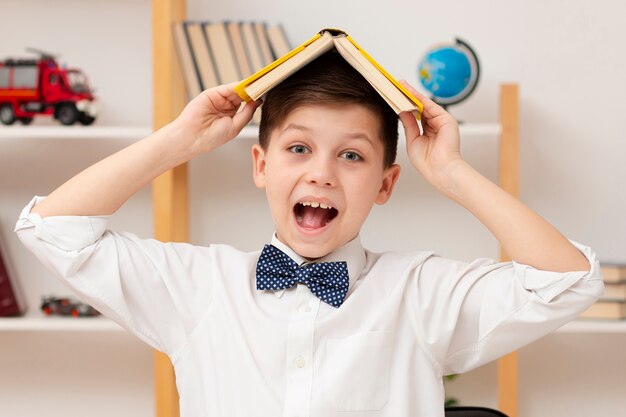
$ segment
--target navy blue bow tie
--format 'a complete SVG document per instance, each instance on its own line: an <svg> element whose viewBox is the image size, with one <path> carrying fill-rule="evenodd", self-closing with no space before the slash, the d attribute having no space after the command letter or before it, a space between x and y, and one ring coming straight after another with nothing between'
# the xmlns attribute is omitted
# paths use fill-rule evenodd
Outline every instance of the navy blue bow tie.
<svg viewBox="0 0 626 417"><path fill-rule="evenodd" d="M307 285L311 291L323 301L335 307L339 307L343 303L349 287L349 276L346 262L324 262L307 264L300 266L287 255L272 245L265 245L257 264L256 271L257 276L256 280L257 290L277 290L289 288L299 282Z"/></svg>

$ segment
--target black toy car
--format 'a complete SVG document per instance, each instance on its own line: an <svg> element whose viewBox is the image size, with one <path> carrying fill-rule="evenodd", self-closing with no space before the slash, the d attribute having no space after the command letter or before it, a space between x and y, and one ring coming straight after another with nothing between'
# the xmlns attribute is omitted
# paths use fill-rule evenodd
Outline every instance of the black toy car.
<svg viewBox="0 0 626 417"><path fill-rule="evenodd" d="M47 315L73 316L74 317L84 317L97 316L101 314L94 308L87 304L65 297L46 296L42 298L41 310Z"/></svg>

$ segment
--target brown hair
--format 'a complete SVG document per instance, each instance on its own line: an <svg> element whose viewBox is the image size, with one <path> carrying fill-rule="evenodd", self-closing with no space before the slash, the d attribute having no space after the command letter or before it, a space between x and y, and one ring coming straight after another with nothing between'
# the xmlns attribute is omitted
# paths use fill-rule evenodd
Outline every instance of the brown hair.
<svg viewBox="0 0 626 417"><path fill-rule="evenodd" d="M385 152L383 160L385 168L391 166L395 161L397 150L398 128L398 117L394 111L367 81L364 77L342 58L337 51L333 49L319 57L292 75L268 92L263 100L259 136L259 143L265 150L269 144L271 132L282 124L292 110L300 106L310 104L359 104L365 106L380 118L380 137L382 138Z"/></svg>

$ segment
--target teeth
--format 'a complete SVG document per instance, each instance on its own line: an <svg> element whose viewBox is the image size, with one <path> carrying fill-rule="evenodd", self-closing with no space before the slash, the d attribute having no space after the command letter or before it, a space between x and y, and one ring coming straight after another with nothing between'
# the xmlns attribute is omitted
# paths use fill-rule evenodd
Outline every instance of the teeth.
<svg viewBox="0 0 626 417"><path fill-rule="evenodd" d="M312 201L305 201L298 203L304 206L310 206L314 208L330 209L334 208L332 206L324 204L325 203L320 203Z"/></svg>

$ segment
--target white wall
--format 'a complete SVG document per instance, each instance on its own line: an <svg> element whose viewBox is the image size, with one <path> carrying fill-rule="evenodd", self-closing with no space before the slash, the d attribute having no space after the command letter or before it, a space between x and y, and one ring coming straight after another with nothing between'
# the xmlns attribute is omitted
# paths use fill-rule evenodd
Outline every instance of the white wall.
<svg viewBox="0 0 626 417"><path fill-rule="evenodd" d="M188 0L188 15L196 20L248 19L282 23L291 42L297 45L325 26L344 28L391 73L416 85L416 65L428 46L460 36L475 47L482 62L482 78L474 97L450 110L466 122L497 121L497 86L502 82L519 82L521 90L521 199L553 223L570 238L591 245L603 259L626 261L626 195L624 191L626 143L626 89L624 48L626 3L611 1L476 1L327 1L305 2L241 0L234 2ZM97 89L104 109L99 124L147 125L151 124L151 83L150 2L146 0L84 1L4 0L0 5L0 57L21 54L26 45L61 53L66 62L84 69ZM581 335L555 334L520 351L521 415L531 417L554 416L620 415L626 406L625 362L626 335ZM432 249L443 255L467 260L482 256L497 257L497 244L478 221L435 193L413 172L402 155L403 175L391 203L375 209L363 231L363 241L372 249ZM191 162L192 218L191 240L195 243L227 242L252 251L266 242L273 230L262 192L252 186L249 152L251 142L241 140ZM33 193L46 194L72 174L125 145L122 141L109 144L54 141L0 142L0 226L32 305L35 309L41 288L58 289L46 272L18 245L11 232L17 214ZM448 389L465 403L495 405L495 367L491 364L455 380ZM135 196L114 218L112 226L127 229L149 238L151 231L150 193L147 189ZM462 146L465 157L491 179L496 180L496 138L468 138ZM21 360L25 368L39 353L20 352L21 343L4 343L22 335L0 334L0 352ZM137 365L132 353L126 363L131 374L150 387L150 366ZM133 415L151 415L151 392L140 391L140 403L128 406ZM77 352L93 360L122 361L95 354L79 343L80 349L60 360L70 361ZM76 411L86 410L96 400L86 395ZM109 415L98 407L89 414L96 417ZM130 352L138 348L135 341L127 341ZM40 343L46 343L47 335L34 335ZM0 384L9 384L0 373ZM605 412L592 413L597 406ZM75 397L68 405L81 401Z"/></svg>

